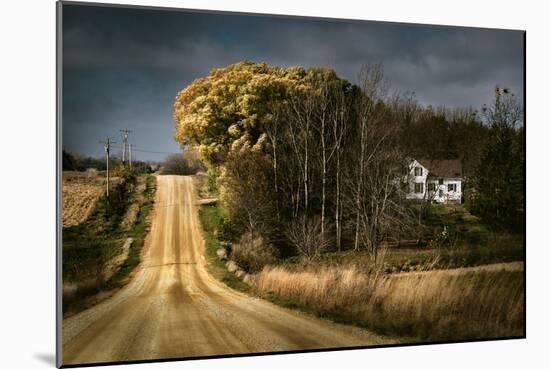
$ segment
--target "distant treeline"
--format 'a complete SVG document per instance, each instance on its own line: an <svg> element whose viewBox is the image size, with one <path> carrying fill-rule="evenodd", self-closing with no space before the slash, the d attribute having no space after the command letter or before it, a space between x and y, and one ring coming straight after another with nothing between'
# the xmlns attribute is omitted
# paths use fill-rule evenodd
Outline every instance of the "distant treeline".
<svg viewBox="0 0 550 369"><path fill-rule="evenodd" d="M196 151L189 147L184 150L183 154L173 154L167 157L162 164L162 174L171 175L190 175L195 174L200 171L205 171L206 169L196 153Z"/></svg>
<svg viewBox="0 0 550 369"><path fill-rule="evenodd" d="M332 70L324 68L281 68L247 61L211 71L207 77L197 80L177 95L174 107L177 140L182 144L195 146L218 186L231 223L238 234L254 234L271 243L292 247L304 255L315 256L326 246L362 248L375 252L385 238L413 234L421 226L423 206L404 200L402 178L407 175L409 159L462 159L468 208L495 226L518 231L523 227L524 171L522 111L513 94L499 94L492 103L477 110L426 107L418 103L413 95L391 91L381 65L366 65L360 71L357 85L342 79Z"/></svg>
<svg viewBox="0 0 550 369"><path fill-rule="evenodd" d="M62 155L62 167L64 171L84 171L88 169L95 169L101 171L106 170L106 158L96 158L87 156L83 156L63 150ZM151 173L152 171L151 164L155 164L153 163L136 160L132 160L132 167L136 173ZM110 167L114 168L122 164L122 160L116 156L110 157Z"/></svg>

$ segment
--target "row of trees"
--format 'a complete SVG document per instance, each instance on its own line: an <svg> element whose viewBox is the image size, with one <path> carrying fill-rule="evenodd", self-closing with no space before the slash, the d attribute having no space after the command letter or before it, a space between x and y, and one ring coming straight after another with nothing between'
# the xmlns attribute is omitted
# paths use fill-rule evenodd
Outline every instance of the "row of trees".
<svg viewBox="0 0 550 369"><path fill-rule="evenodd" d="M106 170L106 162L105 158L96 158L87 156L83 156L76 153L73 153L63 150L62 155L62 167L64 171L84 171L88 169L96 169L100 171ZM151 163L145 161L133 160L132 165L133 170L137 173L152 173ZM122 166L122 159L121 155L116 155L110 156L110 166L114 168Z"/></svg>
<svg viewBox="0 0 550 369"><path fill-rule="evenodd" d="M331 245L338 249L348 246L358 250L365 247L375 253L384 238L414 233L418 228L417 209L404 199L401 180L407 172L408 158L462 158L468 175L476 173L484 156L489 155L485 149L495 127L482 123L482 115L470 110L433 109L419 105L412 94L399 95L390 90L381 65L366 65L359 72L357 85L353 85L337 76L333 70L322 68L281 68L246 62L215 70L205 78L197 80L177 95L174 107L176 138L180 143L196 147L212 175L218 180L221 196L234 226L242 233L257 234L277 245L284 254L288 245L309 256L317 255L322 248Z"/></svg>

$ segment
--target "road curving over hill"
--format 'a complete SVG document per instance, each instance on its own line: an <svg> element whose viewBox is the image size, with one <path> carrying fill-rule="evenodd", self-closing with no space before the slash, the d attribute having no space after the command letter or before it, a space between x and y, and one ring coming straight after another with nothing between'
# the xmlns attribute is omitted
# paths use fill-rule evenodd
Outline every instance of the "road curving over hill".
<svg viewBox="0 0 550 369"><path fill-rule="evenodd" d="M261 299L254 298L233 290L208 274L192 178L180 176L158 176L156 200L151 230L142 253L142 262L130 283L110 298L97 305L63 320L63 365L203 356L373 345L392 343L388 339L359 328L337 324L295 311L279 307Z"/></svg>

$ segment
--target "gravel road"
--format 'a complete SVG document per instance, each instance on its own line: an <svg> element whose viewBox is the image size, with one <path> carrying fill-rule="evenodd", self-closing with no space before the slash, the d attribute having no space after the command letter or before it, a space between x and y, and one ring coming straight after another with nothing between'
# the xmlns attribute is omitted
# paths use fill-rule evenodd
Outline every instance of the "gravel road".
<svg viewBox="0 0 550 369"><path fill-rule="evenodd" d="M129 284L110 298L97 305L63 321L63 364L78 364L216 355L369 345L392 343L389 339L381 337L359 328L337 324L279 307L261 299L253 298L228 288L208 273L204 251L204 243L199 224L195 191L191 177L175 176L158 176L156 200L151 230L143 250L142 262Z"/></svg>

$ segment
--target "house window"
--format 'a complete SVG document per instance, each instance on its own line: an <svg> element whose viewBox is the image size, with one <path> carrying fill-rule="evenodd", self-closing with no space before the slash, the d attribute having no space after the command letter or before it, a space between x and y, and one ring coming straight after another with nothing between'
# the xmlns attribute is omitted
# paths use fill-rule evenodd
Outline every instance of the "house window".
<svg viewBox="0 0 550 369"><path fill-rule="evenodd" d="M456 190L456 184L454 183L450 183L452 184L448 184L448 192L455 192Z"/></svg>
<svg viewBox="0 0 550 369"><path fill-rule="evenodd" d="M414 175L418 177L418 176L422 176L422 168L420 167L416 167L414 170Z"/></svg>
<svg viewBox="0 0 550 369"><path fill-rule="evenodd" d="M444 181L441 177L439 180L439 185L443 185Z"/></svg>
<svg viewBox="0 0 550 369"><path fill-rule="evenodd" d="M422 183L415 183L414 186L415 193L423 193L424 191L424 184Z"/></svg>
<svg viewBox="0 0 550 369"><path fill-rule="evenodd" d="M435 183L428 183L428 191L435 191Z"/></svg>

